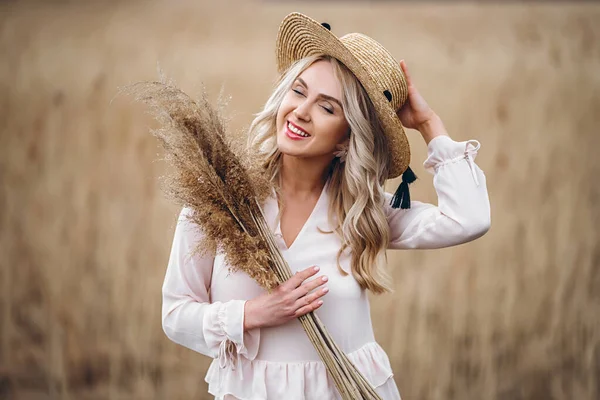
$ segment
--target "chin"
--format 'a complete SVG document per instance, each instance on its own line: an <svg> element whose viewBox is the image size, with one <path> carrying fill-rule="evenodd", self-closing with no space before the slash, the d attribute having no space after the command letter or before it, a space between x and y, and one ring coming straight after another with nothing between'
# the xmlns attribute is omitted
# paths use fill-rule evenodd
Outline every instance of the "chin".
<svg viewBox="0 0 600 400"><path fill-rule="evenodd" d="M280 145L278 142L278 148L279 152L285 155L290 156L297 156L298 154L292 150L288 148L284 143L284 145Z"/></svg>
<svg viewBox="0 0 600 400"><path fill-rule="evenodd" d="M283 142L279 134L278 133L277 140L277 147L279 151L283 154L290 154L290 150L287 145L287 143Z"/></svg>
<svg viewBox="0 0 600 400"><path fill-rule="evenodd" d="M284 142L285 143L281 143L278 139L277 144L277 145L279 152L287 156L292 156L297 157L302 155L302 154L301 150L299 153L298 149L293 148L293 146L289 146L289 144Z"/></svg>

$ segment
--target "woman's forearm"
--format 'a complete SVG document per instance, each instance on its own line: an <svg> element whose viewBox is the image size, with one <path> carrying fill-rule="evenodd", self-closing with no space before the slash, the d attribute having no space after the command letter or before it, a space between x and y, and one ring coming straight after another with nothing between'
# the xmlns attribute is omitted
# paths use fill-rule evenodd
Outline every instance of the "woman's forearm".
<svg viewBox="0 0 600 400"><path fill-rule="evenodd" d="M431 117L417 127L417 129L421 134L427 145L434 138L438 136L443 135L449 136L447 131L441 119L437 114L433 113Z"/></svg>

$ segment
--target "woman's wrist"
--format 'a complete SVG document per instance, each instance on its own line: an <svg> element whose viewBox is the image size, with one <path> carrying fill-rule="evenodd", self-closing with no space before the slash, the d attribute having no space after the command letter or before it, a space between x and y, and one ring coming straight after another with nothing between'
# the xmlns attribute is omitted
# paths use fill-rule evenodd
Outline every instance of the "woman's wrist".
<svg viewBox="0 0 600 400"><path fill-rule="evenodd" d="M249 300L245 302L244 311L244 324L243 328L244 332L254 329L258 327L258 325L256 321L256 317L253 306L252 300Z"/></svg>
<svg viewBox="0 0 600 400"><path fill-rule="evenodd" d="M433 111L431 117L417 127L417 129L421 134L427 145L434 138L438 136L444 135L448 136L447 131L440 117L436 114Z"/></svg>

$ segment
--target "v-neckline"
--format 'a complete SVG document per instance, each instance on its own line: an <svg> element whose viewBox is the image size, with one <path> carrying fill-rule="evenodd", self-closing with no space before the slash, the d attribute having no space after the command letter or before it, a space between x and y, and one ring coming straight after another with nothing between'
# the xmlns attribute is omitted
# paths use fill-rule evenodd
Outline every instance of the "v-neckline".
<svg viewBox="0 0 600 400"><path fill-rule="evenodd" d="M281 219L279 205L277 195L273 190L275 199L276 215L277 223L274 234L280 238L286 250L291 250L298 241L301 236L306 229L308 225L311 220L322 202L329 184L329 178L325 184L311 212L298 233L292 242L289 246L285 243L281 229Z"/></svg>

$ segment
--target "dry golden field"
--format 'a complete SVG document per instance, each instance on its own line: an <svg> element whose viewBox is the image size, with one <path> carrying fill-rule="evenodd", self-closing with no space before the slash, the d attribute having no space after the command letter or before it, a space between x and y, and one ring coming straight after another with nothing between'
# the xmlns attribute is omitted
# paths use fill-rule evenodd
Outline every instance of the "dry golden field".
<svg viewBox="0 0 600 400"><path fill-rule="evenodd" d="M157 63L188 93L198 93L202 81L214 99L222 85L230 100L231 129L241 132L265 101L275 78L274 42L280 20L292 10L329 22L337 35L359 30L377 39L397 57L406 59L417 84L456 140L478 139L482 144L477 162L486 173L492 208L492 228L481 240L452 248L433 251L389 252L397 292L372 299L372 316L377 338L389 355L404 400L562 399L593 400L600 398L600 144L600 6L593 3L512 3L506 4L387 2L218 2L197 0L169 2L1 2L0 13L0 399L208 399L204 377L210 359L171 343L162 332L160 317L161 289L178 209L163 198L157 179L166 171L157 141L147 132L154 125L142 107L116 95L118 86L157 77ZM436 203L431 176L421 168L427 149L418 132L410 131L414 169L420 178L412 187L413 198Z"/></svg>

